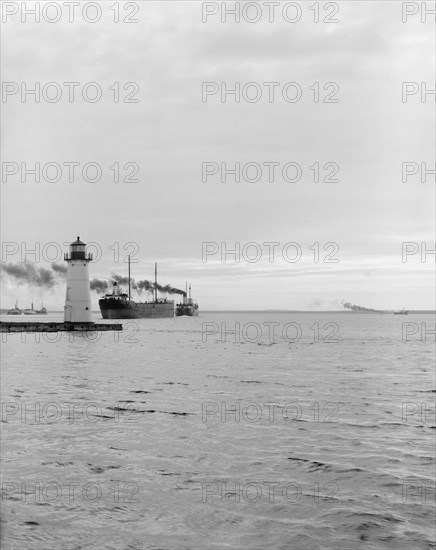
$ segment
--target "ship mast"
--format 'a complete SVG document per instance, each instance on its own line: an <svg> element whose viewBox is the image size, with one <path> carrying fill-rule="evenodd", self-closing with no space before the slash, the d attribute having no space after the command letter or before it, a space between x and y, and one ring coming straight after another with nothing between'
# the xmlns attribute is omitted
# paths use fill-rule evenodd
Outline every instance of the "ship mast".
<svg viewBox="0 0 436 550"><path fill-rule="evenodd" d="M130 265L130 255L128 255L128 296L129 302L131 299L131 282Z"/></svg>
<svg viewBox="0 0 436 550"><path fill-rule="evenodd" d="M154 284L155 288L155 302L157 302L157 262L155 262L155 286Z"/></svg>

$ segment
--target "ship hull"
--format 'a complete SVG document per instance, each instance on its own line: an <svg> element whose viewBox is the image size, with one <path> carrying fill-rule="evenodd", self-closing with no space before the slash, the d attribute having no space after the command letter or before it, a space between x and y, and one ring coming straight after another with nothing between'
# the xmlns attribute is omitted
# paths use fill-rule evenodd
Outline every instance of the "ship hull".
<svg viewBox="0 0 436 550"><path fill-rule="evenodd" d="M197 316L199 315L198 308L195 308L191 306L186 306L188 307L177 307L176 310L176 316Z"/></svg>
<svg viewBox="0 0 436 550"><path fill-rule="evenodd" d="M151 302L139 303L131 301L124 301L110 298L99 300L100 309L103 319L130 319L153 318L174 318L174 302Z"/></svg>

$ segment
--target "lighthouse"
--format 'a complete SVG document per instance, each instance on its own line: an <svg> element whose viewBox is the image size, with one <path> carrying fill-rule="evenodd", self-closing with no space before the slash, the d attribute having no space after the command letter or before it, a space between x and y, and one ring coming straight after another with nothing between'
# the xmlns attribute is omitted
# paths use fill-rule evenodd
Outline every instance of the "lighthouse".
<svg viewBox="0 0 436 550"><path fill-rule="evenodd" d="M64 309L64 322L69 323L88 324L93 323L92 318L91 299L88 264L92 259L92 254L86 254L86 245L77 236L77 240L70 245L68 254L65 254L64 258L67 263L67 278L66 297Z"/></svg>

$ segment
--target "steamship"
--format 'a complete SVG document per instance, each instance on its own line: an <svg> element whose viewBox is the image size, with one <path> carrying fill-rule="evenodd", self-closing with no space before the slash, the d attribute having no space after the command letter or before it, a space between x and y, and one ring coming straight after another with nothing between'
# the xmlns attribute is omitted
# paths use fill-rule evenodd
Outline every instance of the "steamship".
<svg viewBox="0 0 436 550"><path fill-rule="evenodd" d="M393 312L395 316L396 315L408 315L409 311L407 309L406 311L404 307L403 308L402 310L398 310Z"/></svg>
<svg viewBox="0 0 436 550"><path fill-rule="evenodd" d="M31 308L23 310L24 315L47 315L47 310L42 303L41 309L37 310L34 309L34 306L32 301L31 306Z"/></svg>
<svg viewBox="0 0 436 550"><path fill-rule="evenodd" d="M176 305L176 316L199 316L199 308L198 303L193 300L191 296L191 285L189 285L189 294L187 290L184 295L182 302Z"/></svg>
<svg viewBox="0 0 436 550"><path fill-rule="evenodd" d="M113 282L113 291L99 300L99 306L103 319L129 319L152 318L170 318L174 317L174 300L158 299L157 294L157 264L155 264L155 273L154 300L142 302L136 302L131 299L130 268L130 258L129 256L128 269L128 293L122 292L119 288L117 282Z"/></svg>
<svg viewBox="0 0 436 550"><path fill-rule="evenodd" d="M31 304L31 308L25 309L23 311L24 315L37 315L36 309L35 311L33 307L33 301Z"/></svg>
<svg viewBox="0 0 436 550"><path fill-rule="evenodd" d="M22 314L22 310L19 309L18 304L18 299L15 304L15 307L9 310L8 309L7 315L20 315Z"/></svg>

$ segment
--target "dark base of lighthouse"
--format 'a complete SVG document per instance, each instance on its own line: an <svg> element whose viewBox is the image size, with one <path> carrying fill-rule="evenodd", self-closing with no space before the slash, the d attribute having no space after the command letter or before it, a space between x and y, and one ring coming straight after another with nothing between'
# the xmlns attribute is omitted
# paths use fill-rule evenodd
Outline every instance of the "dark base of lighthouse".
<svg viewBox="0 0 436 550"><path fill-rule="evenodd" d="M123 329L122 324L116 323L109 324L101 323L79 323L65 322L63 323L55 322L0 322L0 332L6 332L10 333L17 332L86 332L113 331L122 331Z"/></svg>

